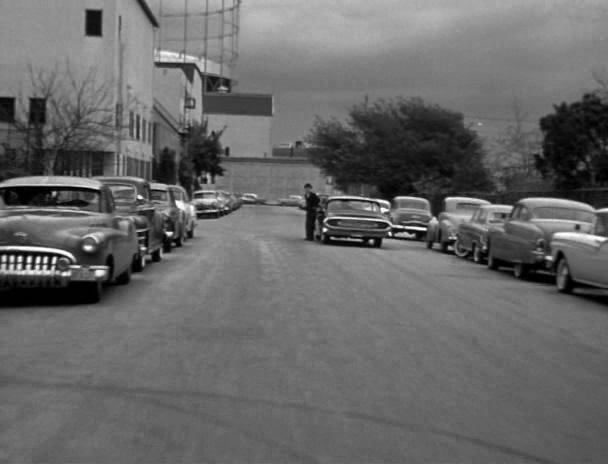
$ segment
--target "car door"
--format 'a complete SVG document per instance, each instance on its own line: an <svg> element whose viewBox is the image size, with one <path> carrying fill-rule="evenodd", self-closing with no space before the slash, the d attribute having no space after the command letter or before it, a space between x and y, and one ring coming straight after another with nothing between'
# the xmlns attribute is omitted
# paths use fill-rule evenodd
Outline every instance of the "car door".
<svg viewBox="0 0 608 464"><path fill-rule="evenodd" d="M134 228L131 219L121 214L117 214L114 201L109 189L102 192L102 206L104 213L111 218L112 227L116 232L112 238L113 243L115 271L122 272L127 266L131 265L132 257L138 251L134 244L138 241L133 238Z"/></svg>
<svg viewBox="0 0 608 464"><path fill-rule="evenodd" d="M473 237L475 224L480 214L480 210L476 210L472 215L471 218L462 223L459 227L459 238L461 246L462 247L467 250L471 250L472 248Z"/></svg>
<svg viewBox="0 0 608 464"><path fill-rule="evenodd" d="M568 253L569 263L575 278L602 286L608 286L608 215L603 215L595 217L592 233L588 234L581 234L579 238Z"/></svg>
<svg viewBox="0 0 608 464"><path fill-rule="evenodd" d="M503 237L503 253L501 259L512 262L519 262L526 261L526 257L528 253L533 247L534 240L536 236L536 226L530 222L531 216L530 210L524 205L519 205L515 213L505 224L504 229L505 233Z"/></svg>

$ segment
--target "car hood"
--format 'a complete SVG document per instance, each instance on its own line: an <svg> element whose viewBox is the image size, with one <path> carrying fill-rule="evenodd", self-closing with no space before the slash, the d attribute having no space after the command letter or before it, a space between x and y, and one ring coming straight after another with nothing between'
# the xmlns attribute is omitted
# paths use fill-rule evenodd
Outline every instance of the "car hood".
<svg viewBox="0 0 608 464"><path fill-rule="evenodd" d="M397 220L406 220L411 219L430 220L432 215L428 210L409 208L398 208L392 211L393 217Z"/></svg>
<svg viewBox="0 0 608 464"><path fill-rule="evenodd" d="M105 225L100 219L98 214L79 211L51 210L32 210L0 211L0 246L37 246L68 249L76 246L82 236L88 233L94 232L96 228Z"/></svg>

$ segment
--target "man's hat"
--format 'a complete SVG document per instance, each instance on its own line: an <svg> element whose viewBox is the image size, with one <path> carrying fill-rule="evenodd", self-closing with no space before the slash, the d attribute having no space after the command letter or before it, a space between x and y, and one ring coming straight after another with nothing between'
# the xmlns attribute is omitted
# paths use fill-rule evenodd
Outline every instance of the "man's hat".
<svg viewBox="0 0 608 464"><path fill-rule="evenodd" d="M312 185L309 183L308 183L304 185L304 188L312 188Z"/></svg>

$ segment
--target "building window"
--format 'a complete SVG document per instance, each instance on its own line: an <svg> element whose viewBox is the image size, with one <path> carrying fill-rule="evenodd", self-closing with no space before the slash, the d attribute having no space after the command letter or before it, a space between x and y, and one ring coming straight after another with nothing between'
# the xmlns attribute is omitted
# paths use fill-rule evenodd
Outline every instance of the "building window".
<svg viewBox="0 0 608 464"><path fill-rule="evenodd" d="M142 140L145 144L147 137L147 122L145 118L143 118L142 125Z"/></svg>
<svg viewBox="0 0 608 464"><path fill-rule="evenodd" d="M130 110L129 115L129 136L130 138L134 138L135 118L134 112Z"/></svg>
<svg viewBox="0 0 608 464"><path fill-rule="evenodd" d="M29 115L29 123L32 124L41 124L41 125L46 123L46 99L42 98L30 98Z"/></svg>
<svg viewBox="0 0 608 464"><path fill-rule="evenodd" d="M153 139L152 134L152 130L153 126L152 122L149 122L148 133L148 143L152 144Z"/></svg>
<svg viewBox="0 0 608 464"><path fill-rule="evenodd" d="M13 123L15 118L15 98L11 97L0 97L0 122L9 123Z"/></svg>
<svg viewBox="0 0 608 464"><path fill-rule="evenodd" d="M86 36L95 37L102 37L102 10L86 10L85 15L85 32Z"/></svg>
<svg viewBox="0 0 608 464"><path fill-rule="evenodd" d="M135 134L135 136L136 140L140 140L140 133L141 123L141 119L140 115L136 115Z"/></svg>

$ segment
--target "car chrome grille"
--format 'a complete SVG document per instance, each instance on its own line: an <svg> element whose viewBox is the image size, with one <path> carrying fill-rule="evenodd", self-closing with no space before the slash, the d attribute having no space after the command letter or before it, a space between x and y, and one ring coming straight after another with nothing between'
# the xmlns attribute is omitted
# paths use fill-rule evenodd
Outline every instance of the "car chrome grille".
<svg viewBox="0 0 608 464"><path fill-rule="evenodd" d="M12 249L10 250L0 250L0 286L33 287L43 286L44 287L62 287L68 285L70 274L70 270L57 270L57 263L60 258L66 256L59 253L54 253L51 251L37 251Z"/></svg>
<svg viewBox="0 0 608 464"><path fill-rule="evenodd" d="M385 222L375 221L350 220L351 219L329 219L328 222L329 225L335 227L349 228L360 229L385 229L389 226Z"/></svg>

